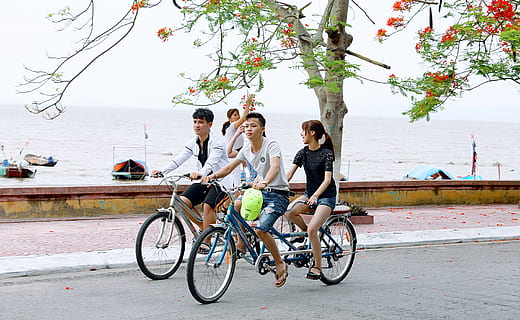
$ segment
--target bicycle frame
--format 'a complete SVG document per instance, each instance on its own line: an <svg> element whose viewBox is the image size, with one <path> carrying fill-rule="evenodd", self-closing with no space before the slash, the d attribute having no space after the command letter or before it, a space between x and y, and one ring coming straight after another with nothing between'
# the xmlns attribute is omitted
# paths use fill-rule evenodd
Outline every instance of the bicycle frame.
<svg viewBox="0 0 520 320"><path fill-rule="evenodd" d="M270 257L272 253L265 253L265 245L262 243L259 254L254 250L253 246L248 239L244 229L250 233L254 237L256 241L261 241L252 227L247 222L234 208L233 203L228 206L228 212L225 217L225 222L228 224L218 224L214 226L220 226L227 227L225 235L226 242L223 249L227 251L232 235L233 230L244 244L252 259L245 259L250 263L255 265L264 258ZM305 249L298 249L287 239L289 238L301 236L307 237L307 232L301 232L281 233L273 227L271 227L270 232L287 247L287 251L280 252L280 256L284 256L284 261L287 262L307 261L310 259L299 255L311 253L312 251L309 243ZM327 237L333 245L339 248L340 252L334 252L337 254L341 254L341 247L335 239L322 227L320 227L321 237ZM217 264L220 264L224 262L224 257L221 257ZM214 249L214 245L210 247L210 256ZM269 265L274 265L274 261L269 261ZM329 253L322 257L326 257L333 253ZM290 254L294 257L289 257Z"/></svg>
<svg viewBox="0 0 520 320"><path fill-rule="evenodd" d="M179 195L177 194L178 188L177 182L182 176L177 177L177 179L173 176L166 178L165 179L168 183L172 185L173 189L168 208L160 208L156 210L159 212L165 212L169 213L169 219L173 220L173 219L177 218L181 219L191 232L195 239L198 235L198 230L194 227L193 222L189 219L188 215L193 209L181 200Z"/></svg>

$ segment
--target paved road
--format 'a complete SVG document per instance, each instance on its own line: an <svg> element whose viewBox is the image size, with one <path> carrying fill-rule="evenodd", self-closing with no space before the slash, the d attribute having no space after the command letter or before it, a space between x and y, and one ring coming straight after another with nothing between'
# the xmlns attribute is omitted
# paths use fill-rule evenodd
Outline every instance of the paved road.
<svg viewBox="0 0 520 320"><path fill-rule="evenodd" d="M250 266L241 261L230 289L218 303L207 305L200 305L192 298L186 286L184 265L173 278L161 281L149 281L134 269L123 269L4 279L0 279L0 319L13 319L279 319L283 317L291 319L346 319L520 319L520 241L496 242L413 247L359 251L351 273L344 282L335 286L325 286L320 283L304 279L305 270L290 267L288 282L284 288L274 289L272 275L258 276Z"/></svg>

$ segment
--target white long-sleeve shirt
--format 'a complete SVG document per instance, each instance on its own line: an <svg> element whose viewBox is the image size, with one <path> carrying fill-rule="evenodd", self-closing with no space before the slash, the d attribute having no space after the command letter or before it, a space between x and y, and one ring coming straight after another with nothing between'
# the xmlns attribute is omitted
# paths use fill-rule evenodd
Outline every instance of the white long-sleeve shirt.
<svg viewBox="0 0 520 320"><path fill-rule="evenodd" d="M228 164L229 160L227 154L226 144L224 140L221 136L210 133L208 143L208 154L207 159L204 165L199 161L198 157L200 149L200 145L197 142L199 136L194 136L191 140L187 142L183 150L173 158L171 162L165 167L161 171L166 174L178 168L192 156L197 162L197 171L204 176L207 176L212 173L216 172ZM232 177L228 175L222 179L222 182L226 188L231 188L233 185Z"/></svg>

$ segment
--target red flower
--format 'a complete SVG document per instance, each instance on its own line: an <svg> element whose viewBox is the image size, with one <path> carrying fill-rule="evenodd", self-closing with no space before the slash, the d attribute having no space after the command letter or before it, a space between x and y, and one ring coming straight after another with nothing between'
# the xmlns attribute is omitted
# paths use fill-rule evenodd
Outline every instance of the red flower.
<svg viewBox="0 0 520 320"><path fill-rule="evenodd" d="M422 38L426 36L427 36L432 33L433 30L429 27L427 27L421 31L418 32L418 33L420 37L421 38Z"/></svg>
<svg viewBox="0 0 520 320"><path fill-rule="evenodd" d="M396 11L407 11L411 9L412 5L414 0L400 0L402 1L398 1L393 4L393 10Z"/></svg>
<svg viewBox="0 0 520 320"><path fill-rule="evenodd" d="M131 8L132 13L135 13L138 9L143 7L147 5L147 0L143 0L139 1L133 4Z"/></svg>
<svg viewBox="0 0 520 320"><path fill-rule="evenodd" d="M399 17L395 18L394 17L390 17L387 22L387 25L396 28L403 26L403 22L404 18L403 17Z"/></svg>
<svg viewBox="0 0 520 320"><path fill-rule="evenodd" d="M488 13L493 15L495 19L500 20L507 20L512 21L515 14L512 4L505 0L493 0L489 6L488 4Z"/></svg>
<svg viewBox="0 0 520 320"><path fill-rule="evenodd" d="M157 35L163 42L167 41L170 36L173 36L173 30L170 28L165 27L163 28L162 28L157 31Z"/></svg>
<svg viewBox="0 0 520 320"><path fill-rule="evenodd" d="M377 32L376 37L375 37L378 41L382 42L384 37L388 36L387 35L387 31L384 29L379 29Z"/></svg>

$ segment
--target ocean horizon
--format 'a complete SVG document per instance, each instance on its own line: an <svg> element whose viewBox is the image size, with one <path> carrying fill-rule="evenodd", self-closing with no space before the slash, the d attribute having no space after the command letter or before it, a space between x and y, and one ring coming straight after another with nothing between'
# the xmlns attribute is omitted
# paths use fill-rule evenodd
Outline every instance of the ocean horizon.
<svg viewBox="0 0 520 320"><path fill-rule="evenodd" d="M30 167L38 171L32 179L0 178L0 187L147 184L157 184L160 180L150 178L140 181L121 181L112 179L111 173L114 161L130 158L146 160L150 170L162 168L184 145L193 135L191 124L191 114L194 108L148 109L138 108L72 107L54 120L45 120L39 115L30 114L22 107L2 106L2 133L0 140L6 157L21 160L26 153L52 156L59 161L55 167ZM340 171L351 181L387 181L402 180L406 173L419 165L433 166L447 171L455 177L467 176L471 171L472 147L471 135L475 137L477 155L477 174L486 180L520 180L520 122L493 121L437 120L410 123L406 117L396 118L363 117L346 115L344 122L343 151ZM318 114L307 113L288 114L259 107L257 111L263 113L267 120L266 131L268 137L278 141L282 150L284 167L288 169L296 152L303 147L300 135L302 122L311 119L318 119ZM215 119L212 130L220 132L227 108L213 108ZM194 161L189 160L177 173L190 172L196 168ZM304 181L303 169L299 169L293 181ZM144 126L149 139L145 139Z"/></svg>

